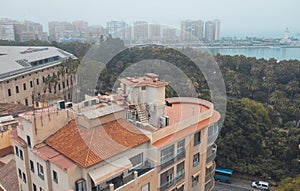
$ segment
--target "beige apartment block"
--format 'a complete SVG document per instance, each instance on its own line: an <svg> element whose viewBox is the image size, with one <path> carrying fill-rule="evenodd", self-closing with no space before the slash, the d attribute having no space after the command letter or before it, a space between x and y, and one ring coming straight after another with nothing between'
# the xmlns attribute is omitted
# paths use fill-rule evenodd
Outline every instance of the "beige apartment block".
<svg viewBox="0 0 300 191"><path fill-rule="evenodd" d="M12 46L0 46L0 103L13 103L22 104L28 106L33 106L40 96L46 93L54 96L54 100L58 98L67 100L71 97L70 93L70 89L75 81L75 75L68 73L68 69L64 68L65 72L62 72L61 62L69 58L75 58L73 55L55 47L34 47ZM51 77L55 74L58 78L57 82L47 83L47 76Z"/></svg>
<svg viewBox="0 0 300 191"><path fill-rule="evenodd" d="M54 106L20 114L16 117L20 125L11 134L13 138L16 163L18 174L19 190L26 191L46 190L57 191L63 190L68 191L193 191L213 191L214 183L215 160L217 148L215 142L219 132L218 122L221 114L214 110L214 105L206 100L186 97L177 97L165 99L165 87L167 83L159 80L159 76L155 74L147 74L141 77L130 77L119 79L121 83L116 95L91 97L80 103L74 103L72 108L60 109Z"/></svg>

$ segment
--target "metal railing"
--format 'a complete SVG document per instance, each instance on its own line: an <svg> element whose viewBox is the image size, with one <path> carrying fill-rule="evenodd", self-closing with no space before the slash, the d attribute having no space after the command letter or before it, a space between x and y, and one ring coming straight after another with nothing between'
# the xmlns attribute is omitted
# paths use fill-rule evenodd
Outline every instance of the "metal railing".
<svg viewBox="0 0 300 191"><path fill-rule="evenodd" d="M211 150L212 151L209 151L207 152L206 163L208 163L212 161L216 158L217 149L217 145L215 144L214 144Z"/></svg>
<svg viewBox="0 0 300 191"><path fill-rule="evenodd" d="M184 151L179 153L174 157L174 156L169 159L166 160L166 162L164 162L161 164L160 165L160 170L162 170L178 161L182 160L184 157L185 159L186 153L185 149Z"/></svg>

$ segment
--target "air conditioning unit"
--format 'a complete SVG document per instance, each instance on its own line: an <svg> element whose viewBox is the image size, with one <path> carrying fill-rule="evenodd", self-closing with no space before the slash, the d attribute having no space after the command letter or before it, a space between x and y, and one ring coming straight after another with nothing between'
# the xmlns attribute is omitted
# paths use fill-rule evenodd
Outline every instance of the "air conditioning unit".
<svg viewBox="0 0 300 191"><path fill-rule="evenodd" d="M65 100L60 100L62 101L58 101L57 104L57 109L60 110L65 109Z"/></svg>
<svg viewBox="0 0 300 191"><path fill-rule="evenodd" d="M165 126L168 126L170 121L169 116L164 116L165 120Z"/></svg>
<svg viewBox="0 0 300 191"><path fill-rule="evenodd" d="M136 125L138 128L142 128L142 123L138 121L137 120Z"/></svg>
<svg viewBox="0 0 300 191"><path fill-rule="evenodd" d="M84 108L85 107L89 106L89 101L84 101L83 104Z"/></svg>
<svg viewBox="0 0 300 191"><path fill-rule="evenodd" d="M72 108L73 107L73 103L71 102L67 102L65 105L66 108Z"/></svg>
<svg viewBox="0 0 300 191"><path fill-rule="evenodd" d="M95 99L91 99L90 102L91 107L93 105L95 105L99 103L99 101L96 97Z"/></svg>
<svg viewBox="0 0 300 191"><path fill-rule="evenodd" d="M128 119L128 121L132 124L134 124L134 121L132 119Z"/></svg>
<svg viewBox="0 0 300 191"><path fill-rule="evenodd" d="M162 116L162 118L161 116L159 121L160 123L160 127L165 127L166 125L166 118Z"/></svg>

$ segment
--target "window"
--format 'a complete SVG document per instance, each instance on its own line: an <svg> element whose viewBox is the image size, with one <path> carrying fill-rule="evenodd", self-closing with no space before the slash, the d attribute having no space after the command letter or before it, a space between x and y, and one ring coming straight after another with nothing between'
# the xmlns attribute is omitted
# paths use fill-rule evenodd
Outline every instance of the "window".
<svg viewBox="0 0 300 191"><path fill-rule="evenodd" d="M201 131L200 131L194 134L194 146L199 145L201 141Z"/></svg>
<svg viewBox="0 0 300 191"><path fill-rule="evenodd" d="M20 87L16 86L16 93L19 93L19 88Z"/></svg>
<svg viewBox="0 0 300 191"><path fill-rule="evenodd" d="M26 97L25 101L25 105L28 106L28 99Z"/></svg>
<svg viewBox="0 0 300 191"><path fill-rule="evenodd" d="M193 167L194 167L198 166L199 162L199 153L198 153L194 155L193 158Z"/></svg>
<svg viewBox="0 0 300 191"><path fill-rule="evenodd" d="M39 79L36 79L36 84L39 85Z"/></svg>
<svg viewBox="0 0 300 191"><path fill-rule="evenodd" d="M146 86L142 86L141 89L142 90L146 90Z"/></svg>
<svg viewBox="0 0 300 191"><path fill-rule="evenodd" d="M58 177L57 172L53 170L53 174L52 172L53 176L53 180L54 182L58 183Z"/></svg>
<svg viewBox="0 0 300 191"><path fill-rule="evenodd" d="M185 174L184 169L184 161L182 162L181 163L177 165L176 180L178 180L184 177L184 172Z"/></svg>
<svg viewBox="0 0 300 191"><path fill-rule="evenodd" d="M147 183L147 184L141 187L141 191L150 191L150 183Z"/></svg>
<svg viewBox="0 0 300 191"><path fill-rule="evenodd" d="M174 168L172 168L168 170L160 175L160 180L161 186L172 183L174 179Z"/></svg>
<svg viewBox="0 0 300 191"><path fill-rule="evenodd" d="M177 145L177 154L184 153L185 151L185 140L182 140L178 142Z"/></svg>
<svg viewBox="0 0 300 191"><path fill-rule="evenodd" d="M133 169L141 165L142 165L143 161L143 153L141 153L129 159L132 164L133 167L131 168Z"/></svg>
<svg viewBox="0 0 300 191"><path fill-rule="evenodd" d="M33 173L34 171L34 165L33 161L30 160L30 169Z"/></svg>
<svg viewBox="0 0 300 191"><path fill-rule="evenodd" d="M35 184L33 182L33 191L37 191L37 188Z"/></svg>
<svg viewBox="0 0 300 191"><path fill-rule="evenodd" d="M66 83L68 87L69 85L69 80L67 78Z"/></svg>
<svg viewBox="0 0 300 191"><path fill-rule="evenodd" d="M8 89L8 96L11 96L11 89Z"/></svg>
<svg viewBox="0 0 300 191"><path fill-rule="evenodd" d="M83 179L79 179L81 180L76 181L75 186L75 190L78 191L87 191L86 185L86 181Z"/></svg>
<svg viewBox="0 0 300 191"><path fill-rule="evenodd" d="M43 166L41 164L37 163L38 176L43 180L44 180L44 175Z"/></svg>
<svg viewBox="0 0 300 191"><path fill-rule="evenodd" d="M23 180L26 184L26 176L24 172L23 175Z"/></svg>
<svg viewBox="0 0 300 191"><path fill-rule="evenodd" d="M199 175L195 176L192 176L192 187L196 186L198 184L199 180Z"/></svg>
<svg viewBox="0 0 300 191"><path fill-rule="evenodd" d="M58 84L58 90L60 91L61 90L61 86L59 82Z"/></svg>
<svg viewBox="0 0 300 191"><path fill-rule="evenodd" d="M20 156L19 156L22 161L23 159L23 152L24 151L20 150L19 151Z"/></svg>
<svg viewBox="0 0 300 191"><path fill-rule="evenodd" d="M45 191L41 188L40 186L40 191Z"/></svg>
<svg viewBox="0 0 300 191"><path fill-rule="evenodd" d="M18 168L19 179L20 177L22 180L22 173L20 169Z"/></svg>
<svg viewBox="0 0 300 191"><path fill-rule="evenodd" d="M18 157L19 155L19 149L16 145L15 147L15 153Z"/></svg>
<svg viewBox="0 0 300 191"><path fill-rule="evenodd" d="M216 122L215 124L209 127L208 130L208 137L210 137L214 135L218 132L218 125Z"/></svg>
<svg viewBox="0 0 300 191"><path fill-rule="evenodd" d="M161 151L161 164L162 164L172 159L173 159L174 155L174 145L172 145L166 148Z"/></svg>
<svg viewBox="0 0 300 191"><path fill-rule="evenodd" d="M23 83L23 89L26 90L26 83Z"/></svg>
<svg viewBox="0 0 300 191"><path fill-rule="evenodd" d="M65 87L65 82L63 80L62 84L64 90Z"/></svg>
<svg viewBox="0 0 300 191"><path fill-rule="evenodd" d="M45 82L45 77L43 75L42 81Z"/></svg>
<svg viewBox="0 0 300 191"><path fill-rule="evenodd" d="M32 89L33 85L33 82L31 80L30 82L30 86Z"/></svg>

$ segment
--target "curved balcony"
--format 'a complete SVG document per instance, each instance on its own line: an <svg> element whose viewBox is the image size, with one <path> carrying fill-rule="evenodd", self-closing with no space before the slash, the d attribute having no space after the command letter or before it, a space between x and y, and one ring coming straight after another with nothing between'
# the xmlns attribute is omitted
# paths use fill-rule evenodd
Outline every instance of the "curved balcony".
<svg viewBox="0 0 300 191"><path fill-rule="evenodd" d="M219 133L220 130L218 126L217 125L217 130L212 133L212 134L208 136L207 143L208 146L214 143L218 137Z"/></svg>
<svg viewBox="0 0 300 191"><path fill-rule="evenodd" d="M212 166L208 169L206 169L205 182L206 183L207 183L212 179L213 179L215 172L216 167L216 163L214 161L213 165L214 166Z"/></svg>
<svg viewBox="0 0 300 191"><path fill-rule="evenodd" d="M210 181L206 184L205 185L205 191L212 191L214 188L215 184L215 180L214 179L210 179L212 180Z"/></svg>
<svg viewBox="0 0 300 191"><path fill-rule="evenodd" d="M212 161L216 158L217 149L217 145L215 144L211 146L210 146L207 152L206 163L206 164Z"/></svg>

